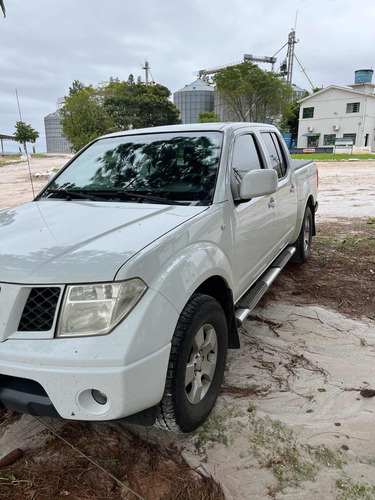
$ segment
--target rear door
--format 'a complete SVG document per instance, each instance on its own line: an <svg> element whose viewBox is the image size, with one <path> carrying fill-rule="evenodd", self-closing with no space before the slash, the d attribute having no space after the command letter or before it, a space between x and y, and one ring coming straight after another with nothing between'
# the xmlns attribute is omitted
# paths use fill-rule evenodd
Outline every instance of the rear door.
<svg viewBox="0 0 375 500"><path fill-rule="evenodd" d="M261 136L265 145L268 156L268 160L271 167L277 171L278 177L278 190L276 194L276 209L278 221L277 227L279 241L278 245L279 251L288 244L295 230L297 215L297 190L293 182L294 176L279 136L274 132L269 131L267 132L262 132Z"/></svg>
<svg viewBox="0 0 375 500"><path fill-rule="evenodd" d="M266 168L266 164L262 155L257 137L251 133L242 133L235 137L230 171L232 192L234 201L233 224L233 230L235 253L235 282L237 286L236 298L240 297L270 263L277 254L277 220L275 206L275 196L261 196L246 202L240 202L238 195L239 185L244 175L250 170Z"/></svg>

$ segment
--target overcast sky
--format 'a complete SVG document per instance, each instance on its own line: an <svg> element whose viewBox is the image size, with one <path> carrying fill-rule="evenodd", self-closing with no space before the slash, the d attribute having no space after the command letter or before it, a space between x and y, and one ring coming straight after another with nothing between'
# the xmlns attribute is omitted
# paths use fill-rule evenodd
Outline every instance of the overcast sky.
<svg viewBox="0 0 375 500"><path fill-rule="evenodd" d="M375 2L371 0L356 2L349 0L142 0L135 1L115 0L4 0L7 13L6 19L0 18L0 133L13 135L15 122L19 119L15 90L18 89L23 120L39 131L40 137L36 145L38 153L46 151L43 117L56 110L56 98L66 95L73 80L78 79L84 83L96 85L112 76L124 80L131 73L136 77L145 75L141 67L145 59L149 60L154 80L168 87L173 93L195 80L194 72L200 69L215 67L242 60L244 52L259 56L273 56L287 41L289 30L294 27L298 10L296 31L299 42L296 46L296 55L304 67L314 86L323 87L333 84L344 86L354 82L354 70L373 67L375 63ZM295 61L293 80L300 87L310 89L309 83ZM4 148L17 151L19 146L7 141ZM286 54L285 48L278 56L277 68ZM264 69L271 69L266 65L260 65Z"/></svg>

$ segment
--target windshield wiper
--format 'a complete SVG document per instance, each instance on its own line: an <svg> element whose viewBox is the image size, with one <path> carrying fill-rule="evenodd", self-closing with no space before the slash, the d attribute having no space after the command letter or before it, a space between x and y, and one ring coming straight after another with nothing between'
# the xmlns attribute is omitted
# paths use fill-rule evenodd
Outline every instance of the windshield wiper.
<svg viewBox="0 0 375 500"><path fill-rule="evenodd" d="M59 189L49 189L44 197L49 198L48 194L60 194L64 196L67 201L71 201L73 199L71 198L83 199L87 199L93 201L104 201L104 198L89 194L86 194L82 192L73 190Z"/></svg>
<svg viewBox="0 0 375 500"><path fill-rule="evenodd" d="M120 196L124 195L129 198L141 201L142 200L148 201L152 203L166 204L171 205L186 205L185 203L174 200L169 199L165 197L157 196L146 194L139 193L135 191L124 190L122 191L116 191L116 195Z"/></svg>
<svg viewBox="0 0 375 500"><path fill-rule="evenodd" d="M139 193L135 191L123 190L114 191L110 190L80 190L58 189L48 189L44 195L48 199L50 194L57 195L62 195L66 200L71 201L72 198L81 199L87 199L93 201L115 201L116 199L127 198L127 199L142 203L144 201L152 203L175 205L186 205L186 203L181 202L164 197L147 194Z"/></svg>

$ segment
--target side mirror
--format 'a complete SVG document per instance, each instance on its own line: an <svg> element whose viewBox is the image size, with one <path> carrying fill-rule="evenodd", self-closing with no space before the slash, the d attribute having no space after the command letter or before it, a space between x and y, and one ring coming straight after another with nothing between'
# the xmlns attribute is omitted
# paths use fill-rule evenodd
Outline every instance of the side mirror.
<svg viewBox="0 0 375 500"><path fill-rule="evenodd" d="M276 192L278 188L278 179L277 172L272 169L257 169L249 172L244 176L241 182L239 192L239 196L241 200L249 200L249 199L261 196L270 195Z"/></svg>

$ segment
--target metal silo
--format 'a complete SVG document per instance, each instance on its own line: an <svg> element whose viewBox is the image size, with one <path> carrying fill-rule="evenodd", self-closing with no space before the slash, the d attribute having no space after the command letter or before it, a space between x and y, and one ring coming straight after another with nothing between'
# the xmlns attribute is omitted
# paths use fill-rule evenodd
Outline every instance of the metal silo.
<svg viewBox="0 0 375 500"><path fill-rule="evenodd" d="M173 101L180 111L181 115L181 119L184 124L193 123L197 123L199 116L198 117L200 111L214 111L214 87L205 81L200 79L198 79L172 95L173 96Z"/></svg>
<svg viewBox="0 0 375 500"><path fill-rule="evenodd" d="M61 118L60 112L57 109L56 111L48 115L44 118L46 141L47 149L47 153L68 153L72 151L70 142L62 135L62 126L60 122Z"/></svg>

